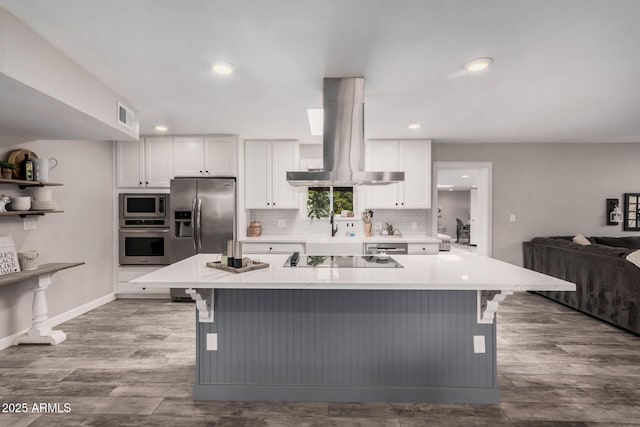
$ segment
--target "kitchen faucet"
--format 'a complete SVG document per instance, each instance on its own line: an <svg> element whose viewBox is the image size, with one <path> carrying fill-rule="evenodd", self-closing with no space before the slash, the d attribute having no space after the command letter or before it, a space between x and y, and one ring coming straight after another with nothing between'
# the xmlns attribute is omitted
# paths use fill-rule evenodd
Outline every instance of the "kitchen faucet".
<svg viewBox="0 0 640 427"><path fill-rule="evenodd" d="M331 210L330 215L331 234L332 238L333 237L337 234L338 228L337 224L335 224L334 217L334 212L335 211Z"/></svg>

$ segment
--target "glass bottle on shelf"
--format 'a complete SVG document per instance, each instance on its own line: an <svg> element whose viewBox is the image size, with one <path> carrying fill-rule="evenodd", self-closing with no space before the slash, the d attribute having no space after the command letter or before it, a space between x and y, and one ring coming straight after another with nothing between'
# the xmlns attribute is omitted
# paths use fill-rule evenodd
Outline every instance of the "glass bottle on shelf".
<svg viewBox="0 0 640 427"><path fill-rule="evenodd" d="M33 161L29 159L29 155L25 153L25 158L22 164L22 170L23 176L21 177L25 180L32 181L34 180L33 169Z"/></svg>

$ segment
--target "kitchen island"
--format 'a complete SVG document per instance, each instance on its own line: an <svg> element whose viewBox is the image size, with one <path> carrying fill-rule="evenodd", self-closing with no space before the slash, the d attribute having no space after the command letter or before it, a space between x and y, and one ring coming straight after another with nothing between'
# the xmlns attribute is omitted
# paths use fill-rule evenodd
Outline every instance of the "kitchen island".
<svg viewBox="0 0 640 427"><path fill-rule="evenodd" d="M394 255L393 259L401 264L401 268L327 268L329 261L324 262L325 267L305 268L285 266L287 255L259 255L260 260L270 264L270 268L241 274L229 273L204 266L218 257L214 254L199 254L131 281L138 287L183 288L196 302L196 383L193 389L194 400L362 401L495 403L500 401L497 373L495 313L501 301L515 291L575 291L574 284L486 257L465 253L430 255ZM341 258L335 265L348 265L348 259Z"/></svg>

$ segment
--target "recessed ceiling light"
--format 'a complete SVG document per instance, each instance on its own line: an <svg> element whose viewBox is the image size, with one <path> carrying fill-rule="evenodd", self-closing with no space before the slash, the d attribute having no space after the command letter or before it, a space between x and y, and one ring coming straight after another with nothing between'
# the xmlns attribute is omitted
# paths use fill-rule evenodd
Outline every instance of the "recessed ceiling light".
<svg viewBox="0 0 640 427"><path fill-rule="evenodd" d="M437 187L440 188L451 188L454 186L452 185L442 184L438 184Z"/></svg>
<svg viewBox="0 0 640 427"><path fill-rule="evenodd" d="M448 191L453 191L453 188L449 188Z"/></svg>
<svg viewBox="0 0 640 427"><path fill-rule="evenodd" d="M465 179L467 179L471 177L468 175L462 175L461 177Z"/></svg>
<svg viewBox="0 0 640 427"><path fill-rule="evenodd" d="M477 188L477 185L472 185L472 188Z"/></svg>
<svg viewBox="0 0 640 427"><path fill-rule="evenodd" d="M232 74L235 70L235 68L232 64L221 62L220 63L216 63L212 65L212 71L216 73L217 74L224 75L228 75Z"/></svg>
<svg viewBox="0 0 640 427"><path fill-rule="evenodd" d="M161 125L157 125L153 128L157 131L164 132L168 131L168 127Z"/></svg>
<svg viewBox="0 0 640 427"><path fill-rule="evenodd" d="M478 58L468 62L463 66L467 71L474 72L485 70L487 68L492 64L493 60L492 58L485 57L481 58Z"/></svg>
<svg viewBox="0 0 640 427"><path fill-rule="evenodd" d="M421 128L421 125L418 123L413 123L415 124L410 124L408 125L408 129L414 129L412 130L419 129Z"/></svg>

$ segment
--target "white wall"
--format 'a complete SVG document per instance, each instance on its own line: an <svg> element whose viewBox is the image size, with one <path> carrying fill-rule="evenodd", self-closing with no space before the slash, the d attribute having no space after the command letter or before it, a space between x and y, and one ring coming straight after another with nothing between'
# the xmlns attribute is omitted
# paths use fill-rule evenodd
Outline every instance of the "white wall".
<svg viewBox="0 0 640 427"><path fill-rule="evenodd" d="M470 190L456 191L450 191L438 191L438 206L441 210L441 216L438 222L439 227L443 226L447 228L445 233L455 239L456 235L456 218L460 218L465 224L469 224L470 204Z"/></svg>
<svg viewBox="0 0 640 427"><path fill-rule="evenodd" d="M640 234L622 231L622 226L606 226L605 202L607 198L619 198L622 202L623 192L640 192L640 144L450 144L438 143L433 145L433 160L441 162L493 162L493 257L519 265L522 261L522 242L537 236L570 235L581 233L588 236L627 236ZM509 222L510 213L516 213L516 222Z"/></svg>
<svg viewBox="0 0 640 427"><path fill-rule="evenodd" d="M40 263L84 261L86 265L57 273L47 293L50 317L66 312L82 305L113 293L114 282L113 199L113 166L112 143L89 141L36 141L2 149L0 158L5 159L13 148L29 148L41 158L54 157L59 161L58 167L50 171L50 181L64 183L63 187L50 187L53 191L53 196L64 213L46 215L37 219L37 230L24 231L20 217L0 217L0 236L13 236L18 251L38 250ZM30 326L31 322L32 282L25 282L0 287L0 340ZM11 194L27 193L12 185L0 184L0 193Z"/></svg>
<svg viewBox="0 0 640 427"><path fill-rule="evenodd" d="M114 139L133 140L138 138L138 130L127 129L117 122L117 102L121 102L129 108L133 108L131 104L42 37L17 18L0 8L0 75L4 74L12 79L40 92L110 127L113 131ZM85 125L98 128L99 123Z"/></svg>

